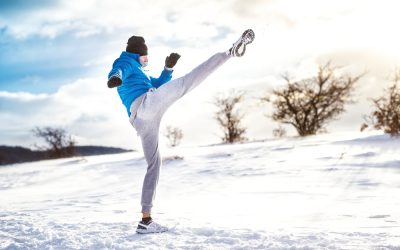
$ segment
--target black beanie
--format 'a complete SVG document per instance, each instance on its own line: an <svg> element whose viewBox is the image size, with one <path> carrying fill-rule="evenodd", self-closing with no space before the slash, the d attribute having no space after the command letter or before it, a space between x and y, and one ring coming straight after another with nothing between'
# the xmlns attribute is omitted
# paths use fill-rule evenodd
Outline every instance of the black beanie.
<svg viewBox="0 0 400 250"><path fill-rule="evenodd" d="M148 50L143 37L137 36L133 36L128 39L126 50L127 52L139 54L141 56L149 55L148 54Z"/></svg>

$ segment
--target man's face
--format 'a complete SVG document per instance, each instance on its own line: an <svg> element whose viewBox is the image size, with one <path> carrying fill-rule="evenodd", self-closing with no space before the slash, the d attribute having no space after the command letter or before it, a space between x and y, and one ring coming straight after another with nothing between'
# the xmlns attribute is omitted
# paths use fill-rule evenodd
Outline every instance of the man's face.
<svg viewBox="0 0 400 250"><path fill-rule="evenodd" d="M146 55L144 56L140 56L139 58L140 64L143 66L141 67L146 67L148 64L148 56Z"/></svg>

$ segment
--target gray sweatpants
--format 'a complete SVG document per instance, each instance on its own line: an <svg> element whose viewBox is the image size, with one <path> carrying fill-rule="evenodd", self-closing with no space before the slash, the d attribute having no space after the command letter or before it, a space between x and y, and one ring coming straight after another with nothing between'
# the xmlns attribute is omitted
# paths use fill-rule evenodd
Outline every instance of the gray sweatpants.
<svg viewBox="0 0 400 250"><path fill-rule="evenodd" d="M145 158L148 165L142 189L141 203L142 207L142 213L151 213L152 203L155 197L157 184L159 178L161 163L162 165L159 149L159 134L160 124L162 117L165 112L172 104L197 86L203 81L220 66L230 58L226 53L217 53L184 76L171 81L157 88L152 88L146 93L136 99L132 104L130 108L131 113L130 120L131 124L136 130L138 135L140 136Z"/></svg>

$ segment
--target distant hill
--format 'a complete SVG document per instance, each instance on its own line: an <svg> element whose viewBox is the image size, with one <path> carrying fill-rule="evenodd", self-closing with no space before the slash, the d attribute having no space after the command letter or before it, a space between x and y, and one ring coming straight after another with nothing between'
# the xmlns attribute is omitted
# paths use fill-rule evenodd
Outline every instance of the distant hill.
<svg viewBox="0 0 400 250"><path fill-rule="evenodd" d="M78 156L100 155L103 154L111 154L128 152L133 151L119 148L111 147L91 146L76 146L75 150L75 154Z"/></svg>
<svg viewBox="0 0 400 250"><path fill-rule="evenodd" d="M41 160L48 159L46 151L39 151L31 150L27 148L16 146L17 147L5 146L0 146L0 165L10 164L17 163L28 162ZM75 146L75 156L85 156L107 154L111 154L128 152L133 151L120 148L111 147L95 146Z"/></svg>

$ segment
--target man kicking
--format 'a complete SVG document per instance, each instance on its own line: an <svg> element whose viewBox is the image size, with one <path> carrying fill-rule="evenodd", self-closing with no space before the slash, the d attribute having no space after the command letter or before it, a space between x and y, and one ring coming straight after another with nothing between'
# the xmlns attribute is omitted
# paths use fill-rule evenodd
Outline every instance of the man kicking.
<svg viewBox="0 0 400 250"><path fill-rule="evenodd" d="M247 29L233 45L230 49L225 52L217 53L185 75L171 81L173 69L180 57L178 53L172 53L166 57L165 66L159 77L157 78L147 76L143 69L148 63L148 50L143 37L137 36L130 37L127 43L126 51L122 52L119 58L114 61L112 68L108 76L108 87L111 88L117 87L118 93L127 110L130 122L141 139L144 154L147 164L147 171L144 179L141 198L142 214L142 219L138 224L136 233L157 233L167 231L168 229L153 221L151 217L151 211L156 192L156 187L158 182L161 164L162 164L159 149L159 132L161 120L165 112L172 104L197 86L202 82L213 72L230 58L243 56L246 50L246 45L251 44L255 37L254 33L251 29Z"/></svg>

